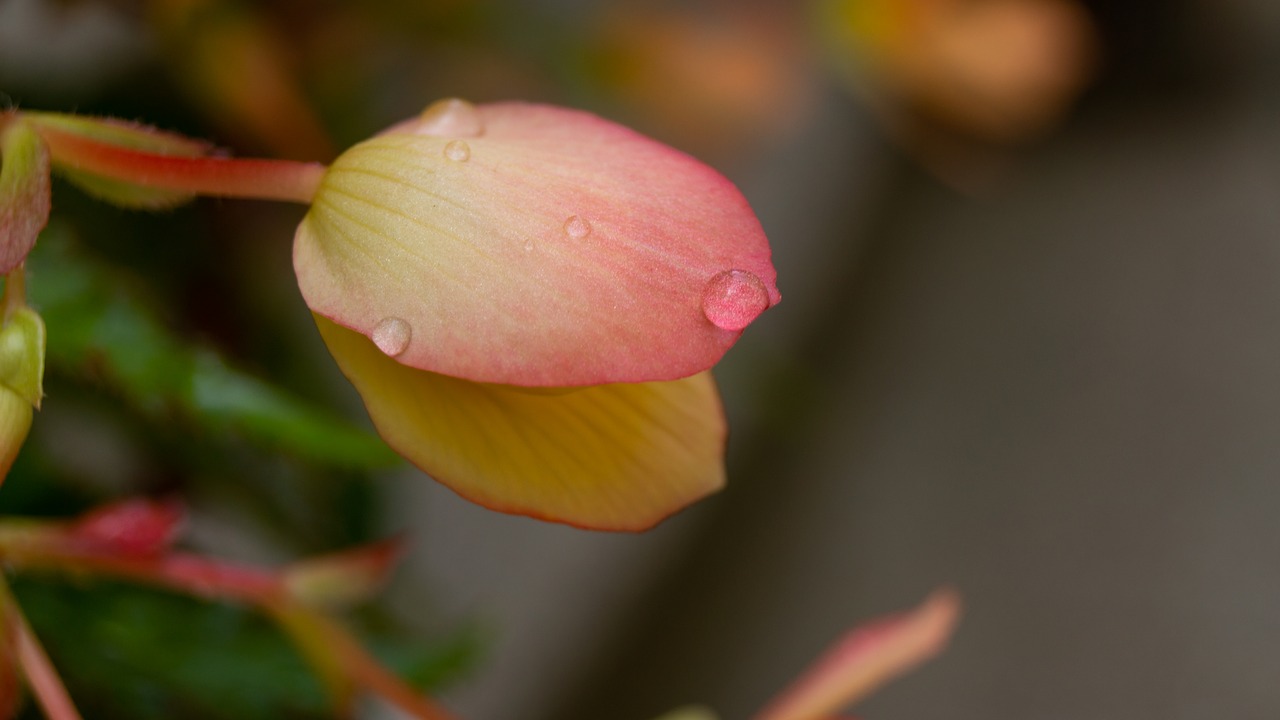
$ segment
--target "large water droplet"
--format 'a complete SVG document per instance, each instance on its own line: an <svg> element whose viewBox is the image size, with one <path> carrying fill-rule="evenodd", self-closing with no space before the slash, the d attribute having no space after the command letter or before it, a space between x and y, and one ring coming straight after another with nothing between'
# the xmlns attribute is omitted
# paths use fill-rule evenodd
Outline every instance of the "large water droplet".
<svg viewBox="0 0 1280 720"><path fill-rule="evenodd" d="M703 291L702 309L707 319L716 326L724 330L739 331L746 327L770 305L768 290L759 277L747 271L734 269L720 272L709 280Z"/></svg>
<svg viewBox="0 0 1280 720"><path fill-rule="evenodd" d="M447 137L475 137L483 134L483 123L477 110L470 102L455 98L451 98L438 101L429 106L419 117L419 122L414 129L416 134Z"/></svg>
<svg viewBox="0 0 1280 720"><path fill-rule="evenodd" d="M373 330L372 339L376 346L388 356L395 357L403 353L410 343L412 331L410 325L405 321L396 317L389 317L382 320Z"/></svg>
<svg viewBox="0 0 1280 720"><path fill-rule="evenodd" d="M576 215L568 217L564 224L564 230L566 234L572 238L579 239L583 238L590 234L592 229L590 224L586 220Z"/></svg>
<svg viewBox="0 0 1280 720"><path fill-rule="evenodd" d="M466 162L471 156L470 146L465 141L455 140L448 143L445 147L443 153L447 159L457 162Z"/></svg>

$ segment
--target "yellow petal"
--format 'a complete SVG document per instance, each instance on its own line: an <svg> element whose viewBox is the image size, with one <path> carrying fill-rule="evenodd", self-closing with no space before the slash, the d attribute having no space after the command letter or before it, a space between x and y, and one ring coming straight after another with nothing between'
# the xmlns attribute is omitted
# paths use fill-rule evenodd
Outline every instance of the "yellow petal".
<svg viewBox="0 0 1280 720"><path fill-rule="evenodd" d="M407 367L382 353L370 339L316 315L317 325L335 360L360 393L378 431L393 449L464 497L490 508L593 529L642 530L724 485L723 453L726 427L715 383L708 372L673 381L595 386L559 391L478 383Z"/></svg>

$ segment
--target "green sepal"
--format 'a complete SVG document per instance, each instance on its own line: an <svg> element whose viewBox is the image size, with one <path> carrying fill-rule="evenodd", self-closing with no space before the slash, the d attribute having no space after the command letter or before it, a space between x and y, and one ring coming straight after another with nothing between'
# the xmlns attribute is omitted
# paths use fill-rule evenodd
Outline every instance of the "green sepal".
<svg viewBox="0 0 1280 720"><path fill-rule="evenodd" d="M143 125L110 118L99 118L37 112L22 115L37 126L70 134L112 147L178 157L200 157L210 154L213 149L208 143ZM125 208L157 210L168 209L182 204L193 198L192 194L135 185L74 168L64 163L55 162L54 168L61 176L87 193L103 201Z"/></svg>
<svg viewBox="0 0 1280 720"><path fill-rule="evenodd" d="M0 329L0 384L12 391L35 408L39 408L43 394L43 381L45 362L46 338L45 324L39 315L27 306L11 311L9 318Z"/></svg>
<svg viewBox="0 0 1280 720"><path fill-rule="evenodd" d="M50 209L50 162L48 150L39 135L24 122L18 121L4 128L0 141L0 274L6 274L21 264L35 243L38 235L47 223Z"/></svg>

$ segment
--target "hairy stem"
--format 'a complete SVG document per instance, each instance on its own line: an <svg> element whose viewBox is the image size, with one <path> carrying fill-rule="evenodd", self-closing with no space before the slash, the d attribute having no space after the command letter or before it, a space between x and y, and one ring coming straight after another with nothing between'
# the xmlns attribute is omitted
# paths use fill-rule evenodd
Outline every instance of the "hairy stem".
<svg viewBox="0 0 1280 720"><path fill-rule="evenodd" d="M38 125L38 132L47 145L54 163L135 185L209 196L289 201L309 204L319 186L326 168L323 164L280 160L240 159L221 157L187 157L154 153L108 144L46 125Z"/></svg>

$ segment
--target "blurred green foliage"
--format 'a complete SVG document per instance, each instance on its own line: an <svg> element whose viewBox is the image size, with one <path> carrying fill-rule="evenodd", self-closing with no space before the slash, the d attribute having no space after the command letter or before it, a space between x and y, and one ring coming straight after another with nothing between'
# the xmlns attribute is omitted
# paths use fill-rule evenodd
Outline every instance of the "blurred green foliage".
<svg viewBox="0 0 1280 720"><path fill-rule="evenodd" d="M147 588L117 583L68 584L44 578L21 578L12 587L32 625L79 702L85 717L98 719L161 720L237 720L271 718L302 720L334 717L323 688L285 636L268 619L239 606L201 601ZM428 642L384 627L363 633L369 648L413 686L427 690L442 685L470 667L478 653L479 636L469 625ZM28 708L26 717L40 717L34 708Z"/></svg>
<svg viewBox="0 0 1280 720"><path fill-rule="evenodd" d="M69 230L57 223L44 232L27 265L32 276L31 301L56 331L49 338L48 361L58 369L71 375L95 376L134 408L156 421L173 413L216 440L233 430L273 448L321 463L347 467L386 467L398 459L374 434L231 366L214 348L195 344L175 334L145 302L128 277L74 246Z"/></svg>

